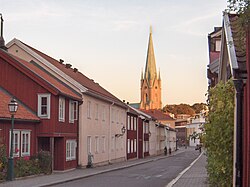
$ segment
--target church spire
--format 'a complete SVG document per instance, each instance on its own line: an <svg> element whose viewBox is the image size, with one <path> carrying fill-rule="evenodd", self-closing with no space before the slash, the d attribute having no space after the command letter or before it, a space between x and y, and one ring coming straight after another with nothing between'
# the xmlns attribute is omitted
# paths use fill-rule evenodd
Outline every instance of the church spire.
<svg viewBox="0 0 250 187"><path fill-rule="evenodd" d="M144 75L145 77L143 78L149 82L147 83L149 83L151 79L154 83L155 78L156 80L157 78L156 64L155 61L154 50L152 36L152 26L150 26L150 31L148 47L146 63L145 71Z"/></svg>

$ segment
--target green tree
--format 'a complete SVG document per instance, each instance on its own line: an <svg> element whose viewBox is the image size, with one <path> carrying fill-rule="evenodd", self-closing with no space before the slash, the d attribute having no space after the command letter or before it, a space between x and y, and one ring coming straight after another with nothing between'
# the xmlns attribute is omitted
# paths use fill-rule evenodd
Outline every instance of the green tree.
<svg viewBox="0 0 250 187"><path fill-rule="evenodd" d="M181 104L177 105L166 105L163 109L163 111L167 112L172 113L176 116L178 114L187 114L193 116L195 113L194 109L192 109L192 107L190 105L186 104Z"/></svg>
<svg viewBox="0 0 250 187"><path fill-rule="evenodd" d="M207 122L205 126L205 130L204 141L207 152L207 160L208 164L207 166L207 170L209 177L209 183L213 186L232 186L233 166L233 136L234 114L234 89L232 80L231 80L224 84L221 82L214 87L209 90L209 112Z"/></svg>
<svg viewBox="0 0 250 187"><path fill-rule="evenodd" d="M196 103L191 106L191 107L195 112L197 114L201 112L199 111L203 111L201 110L206 109L206 104L204 103Z"/></svg>

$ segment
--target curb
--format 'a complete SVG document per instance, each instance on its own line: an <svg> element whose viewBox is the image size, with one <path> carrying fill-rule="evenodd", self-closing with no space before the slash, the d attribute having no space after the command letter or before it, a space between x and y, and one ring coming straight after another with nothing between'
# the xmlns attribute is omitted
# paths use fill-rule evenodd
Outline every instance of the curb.
<svg viewBox="0 0 250 187"><path fill-rule="evenodd" d="M45 187L60 184L73 181L97 175L105 173L110 172L127 168L139 165L146 163L155 161L166 158L174 156L183 152L185 151L178 151L180 152L171 155L158 157L159 158L152 158L148 160L139 162L138 163L134 163L129 165L126 165L114 168L108 169L101 171L95 172L91 174L87 174L82 176L74 177L76 178L71 178L59 181L55 181L45 184L35 186L38 187Z"/></svg>
<svg viewBox="0 0 250 187"><path fill-rule="evenodd" d="M204 152L205 151L201 152L199 156L186 168L180 173L179 172L178 176L165 186L166 187L172 187L185 173L198 161Z"/></svg>

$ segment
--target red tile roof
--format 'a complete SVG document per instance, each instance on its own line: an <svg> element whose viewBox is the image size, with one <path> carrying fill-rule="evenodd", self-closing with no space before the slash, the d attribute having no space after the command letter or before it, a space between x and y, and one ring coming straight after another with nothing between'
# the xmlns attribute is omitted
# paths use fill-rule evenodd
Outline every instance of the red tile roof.
<svg viewBox="0 0 250 187"><path fill-rule="evenodd" d="M4 90L0 87L0 118L7 119L11 118L11 116L9 112L8 105L12 97ZM19 101L18 103L18 109L15 115L15 119L26 120L30 120L39 121L39 119L32 111L27 108L22 104Z"/></svg>
<svg viewBox="0 0 250 187"><path fill-rule="evenodd" d="M152 109L148 110L140 110L147 114L158 120L176 120L172 118L169 114L165 113L160 110L155 109Z"/></svg>
<svg viewBox="0 0 250 187"><path fill-rule="evenodd" d="M64 84L60 82L55 78L50 75L43 70L31 63L23 60L2 50L0 50L0 56L6 60L8 63L10 59L4 58L6 55L12 59L12 62L16 63L18 62L24 68L29 71L33 72L33 76L34 76L41 79L39 80L45 81L47 85L51 86L55 89L58 94L60 94L79 100L81 100L81 97L72 90L64 85ZM14 59L16 60L13 60Z"/></svg>
<svg viewBox="0 0 250 187"><path fill-rule="evenodd" d="M82 85L90 90L90 92L97 93L100 95L116 101L120 103L125 106L120 100L105 89L102 87L97 83L96 83L91 79L90 79L86 76L77 70L77 71L73 69L70 67L67 68L66 65L61 63L57 60L51 57L32 47L22 42L24 45L28 47L36 53L42 57L55 66L69 76L78 82Z"/></svg>

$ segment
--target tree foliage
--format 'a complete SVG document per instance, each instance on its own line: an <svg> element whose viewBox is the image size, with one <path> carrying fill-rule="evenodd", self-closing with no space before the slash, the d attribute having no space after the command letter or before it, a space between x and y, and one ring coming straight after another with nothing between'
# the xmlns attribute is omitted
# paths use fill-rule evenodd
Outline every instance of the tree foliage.
<svg viewBox="0 0 250 187"><path fill-rule="evenodd" d="M207 160L208 162L207 169L211 186L232 186L233 166L233 135L234 113L234 89L232 80L229 80L226 84L221 83L217 84L216 87L209 89L209 112L207 122L205 126L205 130L204 141L207 152Z"/></svg>
<svg viewBox="0 0 250 187"><path fill-rule="evenodd" d="M178 114L187 114L191 116L193 116L198 113L202 110L206 108L206 104L202 103L196 103L191 106L187 104L183 104L175 105L177 104L171 105L166 105L163 109L163 111L174 114L176 116Z"/></svg>

